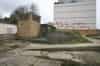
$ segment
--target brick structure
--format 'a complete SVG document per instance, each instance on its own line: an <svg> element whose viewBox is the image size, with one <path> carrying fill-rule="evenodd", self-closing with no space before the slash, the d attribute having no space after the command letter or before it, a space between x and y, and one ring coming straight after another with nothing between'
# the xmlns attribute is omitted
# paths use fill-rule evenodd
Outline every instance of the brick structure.
<svg viewBox="0 0 100 66"><path fill-rule="evenodd" d="M17 36L23 38L35 38L39 36L40 28L40 23L38 21L40 20L40 16L38 20L37 16L36 15L34 19L34 16L30 15L28 19L20 20L19 20L17 25L18 31L17 32Z"/></svg>

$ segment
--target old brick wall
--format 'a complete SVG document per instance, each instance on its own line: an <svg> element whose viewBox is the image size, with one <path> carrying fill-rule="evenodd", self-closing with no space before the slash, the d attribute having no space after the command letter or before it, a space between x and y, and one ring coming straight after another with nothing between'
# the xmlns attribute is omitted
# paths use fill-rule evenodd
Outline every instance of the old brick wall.
<svg viewBox="0 0 100 66"><path fill-rule="evenodd" d="M18 26L17 24L18 31L17 32L17 36L24 38L34 38L39 36L40 28L40 24L36 21L31 20L33 19L30 19L26 20L22 20L18 21Z"/></svg>

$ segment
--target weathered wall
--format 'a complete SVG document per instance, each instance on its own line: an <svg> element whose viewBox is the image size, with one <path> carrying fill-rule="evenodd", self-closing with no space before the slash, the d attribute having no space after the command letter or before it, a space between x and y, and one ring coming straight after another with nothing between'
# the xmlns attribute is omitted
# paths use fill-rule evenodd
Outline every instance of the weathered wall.
<svg viewBox="0 0 100 66"><path fill-rule="evenodd" d="M32 20L32 19L29 19L25 20L21 20L19 21L17 27L18 25L18 29L17 36L18 36L22 38L34 38L39 36L40 26L41 25L37 22Z"/></svg>
<svg viewBox="0 0 100 66"><path fill-rule="evenodd" d="M92 35L96 34L96 30L79 30L80 33L84 35Z"/></svg>

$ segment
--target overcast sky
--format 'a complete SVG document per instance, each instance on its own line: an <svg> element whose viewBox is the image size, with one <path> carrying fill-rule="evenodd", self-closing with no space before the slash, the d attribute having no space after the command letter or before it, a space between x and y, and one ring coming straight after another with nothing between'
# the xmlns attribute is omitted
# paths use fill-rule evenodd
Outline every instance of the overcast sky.
<svg viewBox="0 0 100 66"><path fill-rule="evenodd" d="M58 0L0 0L0 16L3 16L1 15L6 16L7 16L14 10L15 10L16 7L23 5L29 5L33 3L37 6L38 10L38 12L40 15L41 17L42 15L42 20L41 18L42 23L47 23L49 21L53 21L53 3ZM100 0L97 0L97 23L97 27L100 28L99 26L100 24L100 7L98 7L99 6L100 6L99 2L100 4Z"/></svg>
<svg viewBox="0 0 100 66"><path fill-rule="evenodd" d="M41 20L43 24L43 22L46 23L49 21L53 21L53 3L58 0L0 0L0 15L3 16L1 15L5 16L9 16L9 14L11 14L13 10L15 10L16 7L23 5L28 5L28 6L33 3L37 6L38 10L38 12L40 15L41 17L42 15L42 19Z"/></svg>

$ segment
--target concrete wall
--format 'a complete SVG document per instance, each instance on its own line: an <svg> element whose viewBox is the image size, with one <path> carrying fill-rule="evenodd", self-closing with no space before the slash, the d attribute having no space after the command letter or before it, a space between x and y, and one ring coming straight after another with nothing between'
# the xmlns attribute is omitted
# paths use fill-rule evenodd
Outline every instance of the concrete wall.
<svg viewBox="0 0 100 66"><path fill-rule="evenodd" d="M10 24L6 24L0 23L0 34L16 34L17 31L17 27L14 25Z"/></svg>

